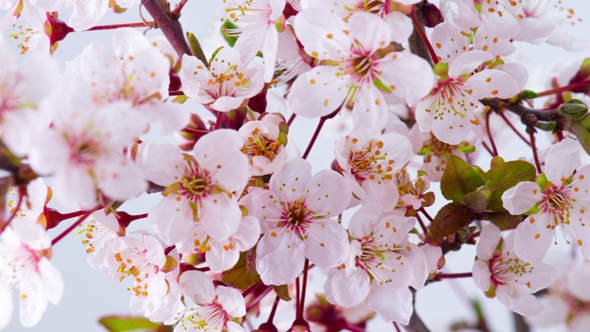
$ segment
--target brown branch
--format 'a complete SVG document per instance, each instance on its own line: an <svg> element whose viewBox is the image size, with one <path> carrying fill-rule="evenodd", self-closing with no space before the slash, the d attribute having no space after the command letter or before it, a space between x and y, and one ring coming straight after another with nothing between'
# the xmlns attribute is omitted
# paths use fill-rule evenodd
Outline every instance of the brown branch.
<svg viewBox="0 0 590 332"><path fill-rule="evenodd" d="M190 47L185 39L182 27L178 20L178 16L170 13L170 10L166 11L159 5L157 0L141 0L142 4L146 9L155 21L157 25L162 31L164 35L168 40L181 59L184 54L192 55Z"/></svg>

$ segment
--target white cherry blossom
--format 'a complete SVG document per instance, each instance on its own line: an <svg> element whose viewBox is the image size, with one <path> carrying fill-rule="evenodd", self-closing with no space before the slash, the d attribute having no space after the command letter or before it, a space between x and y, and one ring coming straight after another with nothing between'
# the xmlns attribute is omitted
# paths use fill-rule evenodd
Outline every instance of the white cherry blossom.
<svg viewBox="0 0 590 332"><path fill-rule="evenodd" d="M513 245L514 233L503 239L500 231L494 224L488 224L483 228L477 248L477 258L473 268L473 277L476 284L489 297L495 297L511 310L526 316L537 314L541 312L543 308L539 301L532 294L541 289L548 287L554 280L557 272L552 266L536 261L531 262L521 259L515 254Z"/></svg>
<svg viewBox="0 0 590 332"><path fill-rule="evenodd" d="M294 159L288 161L271 177L268 190L256 190L244 198L248 201L247 207L249 212L260 220L264 234L257 245L256 258L256 268L265 284L281 285L292 282L303 271L305 258L321 268L335 267L343 263L350 249L345 229L334 220L349 204L351 194L349 186L342 176L331 170L324 170L312 176L310 163L302 159Z"/></svg>
<svg viewBox="0 0 590 332"><path fill-rule="evenodd" d="M537 182L524 181L519 183L505 192L502 197L504 206L512 215L530 214L515 230L515 250L518 256L526 260L533 261L540 259L544 256L552 242L556 237L555 231L559 226L566 237L571 236L581 248L585 257L590 257L590 226L587 222L587 217L585 212L590 211L590 164L576 170L579 162L579 143L571 139L566 139L554 145L549 151L546 158L544 180L541 187Z"/></svg>

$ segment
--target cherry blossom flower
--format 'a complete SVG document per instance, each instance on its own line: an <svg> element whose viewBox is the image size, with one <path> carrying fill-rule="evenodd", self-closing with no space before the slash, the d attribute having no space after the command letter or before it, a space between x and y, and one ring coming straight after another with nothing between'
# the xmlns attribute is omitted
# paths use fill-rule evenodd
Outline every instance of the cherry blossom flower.
<svg viewBox="0 0 590 332"><path fill-rule="evenodd" d="M37 132L45 125L49 123L42 111L38 109L42 100L52 92L53 86L50 82L56 78L57 70L55 62L48 57L37 54L26 61L24 65L19 66L15 57L9 52L9 48L0 37L0 59L3 64L0 69L0 117L0 138L16 156L24 156L28 151Z"/></svg>
<svg viewBox="0 0 590 332"><path fill-rule="evenodd" d="M200 138L194 146L194 155L183 154L173 145L143 145L138 162L146 172L146 178L159 185L166 187L163 192L164 199L148 213L148 219L166 244L172 245L182 241L190 241L184 244L188 247L194 246L194 239L191 233L187 233L196 223L200 223L206 235L218 241L226 240L237 231L243 214L238 205L237 198L243 190L249 178L247 157L241 152L244 142L241 136L235 131L226 129L212 132Z"/></svg>
<svg viewBox="0 0 590 332"><path fill-rule="evenodd" d="M241 61L239 52L235 49L228 47L222 47L213 57L208 68L200 60L193 56L183 55L183 70L184 78L183 83L183 90L186 95L197 102L208 105L216 111L225 112L238 108L247 100L260 92L264 84L262 68L262 64L255 59L249 61L247 66Z"/></svg>
<svg viewBox="0 0 590 332"><path fill-rule="evenodd" d="M153 236L144 234L141 239L129 237L119 237L106 243L104 249L99 252L104 255L106 263L103 267L107 275L118 278L121 282L128 278L134 283L128 289L133 293L130 304L132 311L136 313L141 313L155 321L165 321L171 319L179 305L180 297L180 288L176 280L179 272L178 267L179 258L175 251L165 254L162 244Z"/></svg>
<svg viewBox="0 0 590 332"><path fill-rule="evenodd" d="M246 315L246 308L243 296L234 288L223 286L219 286L215 287L211 278L202 272L190 270L183 273L180 277L180 283L182 291L186 298L190 298L196 305L188 307L184 312L178 312L180 322L174 327L174 332L182 332L188 330L200 330L210 332L214 331L245 332L244 328L234 321L242 316Z"/></svg>
<svg viewBox="0 0 590 332"><path fill-rule="evenodd" d="M427 175L423 172L414 180L411 179L406 169L404 168L395 173L395 179L400 196L397 207L417 210L422 207L426 197L424 195L430 186L430 181Z"/></svg>
<svg viewBox="0 0 590 332"><path fill-rule="evenodd" d="M433 85L433 77L431 69L426 61L412 54L405 52L392 52L390 30L383 21L368 13L355 13L345 23L341 18L325 9L312 7L301 12L295 17L295 32L299 40L303 45L306 53L319 60L319 65L299 76L293 84L288 98L291 107L296 114L312 118L328 115L336 110L344 103L354 103L353 114L356 126L379 127L387 120L387 104L383 93L390 94L395 100L413 103L428 94Z"/></svg>
<svg viewBox="0 0 590 332"><path fill-rule="evenodd" d="M82 53L69 63L72 70L67 73L73 76L65 79L80 79L89 90L91 100L98 105L104 105L122 100L130 101L135 109L143 113L146 119L160 123L164 134L180 130L189 122L189 113L178 104L162 102L168 97L168 90L170 83L169 73L171 64L169 58L157 48L158 43L150 43L144 35L130 28L116 29L113 38L114 53L97 43L90 44Z"/></svg>
<svg viewBox="0 0 590 332"><path fill-rule="evenodd" d="M255 190L244 198L249 212L260 220L264 234L257 245L256 258L256 268L265 284L281 285L292 282L303 271L305 258L320 268L330 268L342 264L348 255L350 249L345 229L333 220L348 206L350 199L350 189L343 177L331 170L324 170L311 177L311 165L303 159L294 159L288 161L271 177L268 190Z"/></svg>
<svg viewBox="0 0 590 332"><path fill-rule="evenodd" d="M0 284L6 285L12 289L19 289L20 320L23 326L28 327L36 325L47 308L47 303L57 304L60 300L63 293L64 285L60 273L49 261L52 255L51 241L45 229L35 221L29 219L13 220L10 226L0 235Z"/></svg>
<svg viewBox="0 0 590 332"><path fill-rule="evenodd" d="M537 315L527 317L527 322L533 326L538 327L546 327L560 325L566 325L567 331L580 332L586 331L590 323L590 290L587 281L590 276L590 267L588 261L580 261L567 268L567 273L563 274L548 290L549 291L539 298L544 307L543 312Z"/></svg>
<svg viewBox="0 0 590 332"><path fill-rule="evenodd" d="M368 298L369 307L374 310L386 321L395 321L407 325L413 311L412 296L409 286L419 290L423 285L428 275L425 257L421 250L414 244L408 242L408 234L415 224L415 219L405 217L401 215L382 215L380 205L369 204L364 206L352 216L349 226L349 233L352 238L352 250L348 259L342 268L331 269L328 278L324 287L327 299L336 304L348 307L356 305Z"/></svg>
<svg viewBox="0 0 590 332"><path fill-rule="evenodd" d="M269 115L264 117L259 121L250 121L244 124L238 131L245 141L242 151L248 156L250 175L257 176L271 174L275 172L281 164L287 160L287 153L285 147L287 140L283 119L277 116Z"/></svg>
<svg viewBox="0 0 590 332"><path fill-rule="evenodd" d="M94 213L78 227L82 228L76 233L80 234L84 234L85 239L80 242L87 247L86 251L89 255L87 260L90 266L94 268L107 268L107 264L106 255L101 252L107 242L120 236L122 229L117 219L113 213L107 214L103 209Z"/></svg>
<svg viewBox="0 0 590 332"><path fill-rule="evenodd" d="M416 118L421 132L432 132L437 139L448 144L457 145L467 137L472 130L478 131L479 122L475 117L475 112L482 112L485 108L478 99L489 98L508 98L517 94L520 90L518 83L514 78L504 72L497 69L484 69L478 72L473 72L482 64L493 59L492 55L483 51L473 50L462 54L456 57L446 69L441 62L439 77L439 81L437 86L429 96L425 98L417 105Z"/></svg>
<svg viewBox="0 0 590 332"><path fill-rule="evenodd" d="M504 193L502 197L504 206L512 215L529 214L525 220L519 224L515 231L515 248L516 254L526 260L533 261L540 259L545 255L552 241L556 237L555 232L556 227L561 228L565 236L571 236L581 248L585 257L590 257L590 229L587 224L585 212L590 210L590 199L588 195L590 190L590 164L579 169L574 173L579 162L579 143L571 139L566 139L550 148L546 158L545 170L538 183L527 181L521 182Z"/></svg>
<svg viewBox="0 0 590 332"><path fill-rule="evenodd" d="M144 191L147 185L139 168L122 154L123 149L134 142L134 139L146 130L145 122L140 114L131 110L131 106L126 102L119 102L100 107L84 98L84 90L69 86L62 92L66 96L55 95L50 108L55 117L50 128L46 128L39 136L37 143L28 156L34 170L41 174L54 174L54 194L65 204L78 205L84 209L90 209L96 206L100 198L97 191L114 200L126 200Z"/></svg>
<svg viewBox="0 0 590 332"><path fill-rule="evenodd" d="M514 233L510 234L506 239L502 239L500 229L492 224L488 224L482 229L479 243L477 245L477 258L473 268L473 277L476 284L489 297L496 297L511 310L526 316L537 314L543 310L541 303L532 294L541 289L548 287L553 281L557 272L552 266L535 261L531 262L521 259L515 254L513 245Z"/></svg>
<svg viewBox="0 0 590 332"><path fill-rule="evenodd" d="M356 200L361 203L381 204L383 211L390 211L397 205L399 197L395 175L411 158L411 144L407 138L397 133L390 133L380 134L366 128L360 128L355 130L348 136L337 141L336 146L336 160L344 176L348 180Z"/></svg>
<svg viewBox="0 0 590 332"><path fill-rule="evenodd" d="M407 41L413 30L413 25L411 19L406 15L411 13L413 5L419 2L419 0L401 0L397 1L385 0L373 0L369 1L363 0L316 0L309 3L309 7L325 7L329 8L338 15L345 18L355 12L367 12L375 15L383 19L389 27L393 41L401 44Z"/></svg>
<svg viewBox="0 0 590 332"><path fill-rule="evenodd" d="M227 30L227 33L239 36L234 46L240 53L243 63L247 63L255 57L258 51L262 52L264 60L264 81L269 83L272 79L274 74L278 44L278 39L279 29L283 29L285 19L283 13L286 4L286 0L232 0L225 10L229 16L228 20L239 27L235 29Z"/></svg>

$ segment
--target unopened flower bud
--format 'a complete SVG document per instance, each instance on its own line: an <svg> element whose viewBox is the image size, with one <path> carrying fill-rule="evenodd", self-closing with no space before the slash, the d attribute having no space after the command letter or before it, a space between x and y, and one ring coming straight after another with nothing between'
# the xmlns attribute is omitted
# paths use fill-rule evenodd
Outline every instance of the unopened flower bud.
<svg viewBox="0 0 590 332"><path fill-rule="evenodd" d="M423 23L426 27L432 28L441 23L445 21L440 10L437 6L431 3L426 2L421 8L422 13Z"/></svg>
<svg viewBox="0 0 590 332"><path fill-rule="evenodd" d="M580 118L585 115L588 111L588 106L576 99L573 99L561 105L557 108L557 111L566 117L574 119Z"/></svg>

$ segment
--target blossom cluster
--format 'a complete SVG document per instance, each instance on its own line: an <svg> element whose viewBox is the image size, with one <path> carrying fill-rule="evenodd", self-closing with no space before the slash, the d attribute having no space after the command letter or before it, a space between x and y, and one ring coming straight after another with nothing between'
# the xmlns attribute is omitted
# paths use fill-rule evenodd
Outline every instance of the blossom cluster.
<svg viewBox="0 0 590 332"><path fill-rule="evenodd" d="M21 58L12 51L10 42L0 35L0 168L9 174L0 183L1 198L12 197L0 225L0 330L11 321L13 292L18 292L20 320L25 327L38 324L49 303L58 304L66 286L51 261L54 246L71 232L81 234L89 265L127 286L132 312L154 323L173 326L173 330L244 331L256 324L261 331L277 331L273 318L280 300L294 306L292 330L362 330L375 313L385 322L407 325L420 320L414 306L416 293L429 284L446 278L467 277L487 296L532 320L553 304L561 309L552 321L582 330L588 319L588 288L582 281L590 256L590 231L586 212L590 212L590 165L584 165L583 151L590 152L590 115L586 115L590 65L586 61L565 79L551 78L552 90L536 93L527 89L528 69L516 60L518 42L544 43L574 51L587 45L569 34L568 25L576 19L574 11L553 0L442 0L437 4L416 0L227 0L221 31L225 40L207 55L191 32L186 41L178 20L187 0L173 4L154 0L1 0L0 32L7 34L19 19L31 26L11 37L20 39ZM113 28L111 47L93 41L61 68L53 56L70 33ZM557 228L580 258L573 273L562 275L543 258L558 238ZM155 21L113 26L97 25L108 11L138 10L141 2ZM451 273L445 266L447 252L476 244L471 272ZM343 126L323 160L308 158L325 123ZM530 160L504 160L498 153L499 132L531 148L519 155ZM308 145L300 145L291 129L301 116L319 123ZM322 281L323 292L313 303L305 302L311 272ZM261 324L257 314L269 292L277 295L267 321ZM128 200L157 199L135 216L125 211ZM70 227L52 239L49 230L74 217ZM164 36L147 38L137 28L161 28ZM535 108L535 97L550 96L541 110ZM505 128L492 128L489 118L504 119ZM541 129L549 133L544 155L540 143ZM358 321L348 309L371 312ZM541 302L535 294L546 287L550 290ZM514 124L511 112L520 116L523 127ZM56 14L69 12L66 24ZM142 230L132 231L130 225L142 224Z"/></svg>

